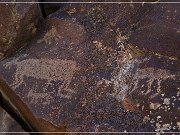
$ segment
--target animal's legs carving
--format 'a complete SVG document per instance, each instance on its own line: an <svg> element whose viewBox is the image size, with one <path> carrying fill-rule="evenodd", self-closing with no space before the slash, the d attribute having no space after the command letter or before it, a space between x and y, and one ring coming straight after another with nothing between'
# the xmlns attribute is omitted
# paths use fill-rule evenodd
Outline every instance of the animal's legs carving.
<svg viewBox="0 0 180 135"><path fill-rule="evenodd" d="M59 87L58 94L59 96L70 99L71 98L71 94L75 92L73 90L68 88L70 84L71 81L69 80L65 80L62 85L62 86ZM67 92L67 94L62 94L62 92L63 90Z"/></svg>
<svg viewBox="0 0 180 135"><path fill-rule="evenodd" d="M15 79L15 81L12 85L12 86L14 89L18 87L22 84L23 84L23 75L22 74L18 74L18 72L16 72Z"/></svg>

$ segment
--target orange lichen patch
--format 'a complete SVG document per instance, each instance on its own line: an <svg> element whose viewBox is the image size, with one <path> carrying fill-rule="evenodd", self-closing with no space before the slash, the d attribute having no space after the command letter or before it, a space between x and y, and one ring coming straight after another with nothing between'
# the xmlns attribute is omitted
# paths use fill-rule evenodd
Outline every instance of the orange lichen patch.
<svg viewBox="0 0 180 135"><path fill-rule="evenodd" d="M125 97L122 101L123 108L127 111L132 111L133 112L137 110L137 108L135 104L136 103L132 103L134 102L130 99L131 98Z"/></svg>

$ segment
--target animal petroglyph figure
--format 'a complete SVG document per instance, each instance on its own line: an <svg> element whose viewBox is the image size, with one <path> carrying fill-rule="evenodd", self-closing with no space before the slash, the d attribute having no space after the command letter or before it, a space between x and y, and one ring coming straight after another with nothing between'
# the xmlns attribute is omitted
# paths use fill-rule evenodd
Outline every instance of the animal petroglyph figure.
<svg viewBox="0 0 180 135"><path fill-rule="evenodd" d="M137 89L138 89L138 85L139 81L144 79L148 79L147 84L147 90L144 94L146 95L152 91L152 87L155 81L156 82L157 80L157 92L156 94L151 96L150 98L152 98L159 94L161 90L161 83L163 80L170 79L175 79L175 76L177 75L172 74L167 70L159 69L149 68L146 68L142 69L137 70L137 72L136 73L133 80L135 85L134 86L132 90L132 92Z"/></svg>
<svg viewBox="0 0 180 135"><path fill-rule="evenodd" d="M151 92L152 92L152 88L155 82L157 82L157 84L156 91L157 89L156 95L153 95L149 98L152 98L158 95L161 91L161 82L167 79L174 79L175 75L170 73L168 70L159 69L151 68L147 68L141 69L137 68L139 64L149 60L149 58L147 58L140 60L134 58L133 60L132 57L127 54L125 54L118 63L121 66L117 67L115 74L111 79L111 80L113 83L114 87L114 91L111 95L117 99L118 101L122 101L126 97L128 93L132 93L133 91L137 90L139 86L138 85L141 80L147 80L147 84L143 84L146 85L147 85L147 90L144 94L146 95Z"/></svg>
<svg viewBox="0 0 180 135"><path fill-rule="evenodd" d="M67 93L74 93L74 91L68 88L71 82L73 76L76 71L80 69L79 68L76 63L75 61L69 60L64 60L58 59L54 60L50 59L44 59L40 58L42 59L28 59L20 61L15 60L14 62L10 62L6 64L5 63L5 67L12 65L16 65L16 70L15 75L14 82L12 86L14 88L18 88L24 82L23 78L24 76L28 77L32 77L36 79L46 80L47 81L47 85L45 88L46 90L50 83L52 82L50 81L56 81L58 80L63 81L62 85L60 86L58 91L58 95L65 98L69 98L72 97L68 94L64 95L63 93L62 95L62 90L67 91Z"/></svg>

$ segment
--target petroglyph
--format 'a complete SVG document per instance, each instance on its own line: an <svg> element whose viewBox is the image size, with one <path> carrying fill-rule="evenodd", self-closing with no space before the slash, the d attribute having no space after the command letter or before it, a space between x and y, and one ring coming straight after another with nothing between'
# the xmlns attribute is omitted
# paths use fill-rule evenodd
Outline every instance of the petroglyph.
<svg viewBox="0 0 180 135"><path fill-rule="evenodd" d="M62 43L60 44L69 43L71 45L78 44L84 39L85 29L84 31L84 26L80 25L79 23L74 20L73 21L71 20L61 19L57 20L49 19L49 23L53 25L44 35L42 38L37 41L37 43L46 43L44 44L49 45L55 43L55 44ZM72 34L69 34L70 33Z"/></svg>
<svg viewBox="0 0 180 135"><path fill-rule="evenodd" d="M28 93L27 97L31 98L31 102L36 104L36 103L40 102L44 105L49 105L53 98L52 96L51 96L47 93L37 93L32 90L31 89Z"/></svg>
<svg viewBox="0 0 180 135"><path fill-rule="evenodd" d="M54 41L56 41L56 42L63 37L59 35L61 34L58 34L57 30L55 29L57 28L52 27L44 36L44 37L36 42L41 43L44 41L46 44L50 44Z"/></svg>
<svg viewBox="0 0 180 135"><path fill-rule="evenodd" d="M63 82L61 86L59 87L58 91L58 95L64 98L71 98L71 94L74 93L74 90L68 88L71 82L73 76L76 71L80 69L79 68L76 63L75 61L69 60L64 60L58 59L54 60L50 59L44 59L40 58L42 59L28 59L20 61L16 60L13 62L9 62L4 65L6 68L13 65L16 65L16 69L14 78L14 82L11 86L15 89L19 87L20 85L24 83L24 81L23 77L32 77L36 79L39 79L44 80L47 82L45 87L43 88L45 89L49 88L48 87L52 82L53 81L57 81L59 80ZM63 94L63 91L66 91L67 94Z"/></svg>
<svg viewBox="0 0 180 135"><path fill-rule="evenodd" d="M136 86L134 86L132 91L133 91L139 87L137 86L139 81L141 80L148 79L147 84L147 91L144 93L141 94L147 95L147 94L152 91L152 87L155 81L156 83L157 81L157 88L156 86L157 93L155 95L151 95L150 99L151 98L152 98L158 95L161 91L161 83L163 80L170 79L175 79L175 76L177 76L172 74L167 70L159 69L149 68L146 68L142 69L138 69L134 77L133 81L135 85Z"/></svg>
<svg viewBox="0 0 180 135"><path fill-rule="evenodd" d="M176 75L173 75L167 70L160 69L150 68L139 69L137 68L139 64L148 60L150 59L148 58L146 58L142 60L139 60L135 58L131 58L133 57L127 52L124 52L123 56L122 57L118 62L118 66L114 73L113 79L112 77L111 80L112 81L114 86L114 90L112 94L111 95L119 101L121 101L125 98L127 94L132 92L137 89L138 89L139 86L138 85L141 80L147 80L146 82L147 88L146 92L143 92L141 93L146 95L152 91L152 86L154 86L154 83L158 83L156 85L156 94L152 95L151 96L150 98L156 97L161 91L161 84L163 80L170 79L174 79Z"/></svg>
<svg viewBox="0 0 180 135"><path fill-rule="evenodd" d="M137 69L135 74L133 76L132 71L137 61L133 61L131 60L123 65L122 68L119 69L119 71L118 75L113 78L112 80L114 84L114 87L115 91L112 95L117 99L120 101L124 99L128 92L129 93L130 93L137 89L138 89L139 86L138 85L141 80L149 79L146 81L147 85L147 89L145 93L144 92L140 93L146 95L152 91L152 87L155 81L156 82L157 82L156 90L157 90L156 94L150 96L150 98L153 98L158 95L161 91L161 84L163 80L170 79L175 79L175 76L177 75L172 75L171 73L166 70L161 69L147 68L141 69ZM133 83L134 85L134 86L132 85Z"/></svg>

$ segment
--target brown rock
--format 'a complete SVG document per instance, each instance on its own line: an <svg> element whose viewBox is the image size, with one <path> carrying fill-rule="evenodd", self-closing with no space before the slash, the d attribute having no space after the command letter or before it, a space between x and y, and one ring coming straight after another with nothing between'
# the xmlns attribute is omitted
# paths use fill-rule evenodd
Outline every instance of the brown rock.
<svg viewBox="0 0 180 135"><path fill-rule="evenodd" d="M147 51L148 52L155 53L171 57L180 58L180 45L179 47L180 41L180 22L178 18L180 18L179 7L179 5L173 4L156 4L152 10L144 17L142 19L139 23L137 28L131 35L128 41L128 42L134 46L137 46L143 50Z"/></svg>
<svg viewBox="0 0 180 135"><path fill-rule="evenodd" d="M13 58L2 61L0 71L3 77L15 92L31 110L35 117L39 117L49 121L56 125L64 125L67 127L67 131L94 131L96 130L101 131L105 130L116 131L122 131L130 129L131 130L143 130L138 127L143 127L142 118L139 114L124 111L120 102L110 95L112 90L111 81L111 73L115 65L113 67L113 59L117 58L113 56L117 53L113 44L107 44L114 42L116 36L114 32L109 30L109 25L101 18L93 18L94 10L92 15L88 15L88 8L94 9L92 7L82 7L79 8L85 8L85 10L76 10L83 15L78 17L78 13L74 13L74 16L67 13L67 17L63 18L60 15L67 11L67 10L55 14L48 17L43 32L38 35L37 39L32 42L30 46L26 48L23 52L19 53ZM91 24L82 24L87 21L86 19L91 20ZM98 10L98 6L93 5L97 12ZM101 24L104 25L104 29L101 29ZM100 7L104 10L107 5L104 7ZM100 31L103 35L98 34ZM101 23L96 19L100 19ZM96 17L100 17L97 14ZM93 20L96 22L93 24Z"/></svg>
<svg viewBox="0 0 180 135"><path fill-rule="evenodd" d="M152 82L146 83L146 79L165 79L167 86L173 83L172 87L177 88L176 82L178 79L177 65L179 64L179 60L173 60L169 57L159 56L153 53L151 54L147 53L141 49L128 44L129 37L138 26L139 22L153 9L154 5L142 5L134 6L127 4L71 4L67 5L54 14L48 16L47 20L44 24L44 28L34 40L30 44L26 49L18 53L15 57L4 60L0 63L0 72L2 76L8 84L14 91L30 109L35 117L42 118L56 125L65 125L68 131L126 131L155 131L156 124L152 123L144 118L146 115L151 113L149 110L145 111L140 109L142 105L136 104L141 101L145 104L149 104L148 96L142 96L139 100L140 88L141 79L145 81L143 83L146 90ZM156 87L155 91L150 90L152 95L159 94L157 85L152 84L151 88ZM167 96L170 96L171 90L164 86L164 91L168 91ZM158 104L152 105L151 103L151 108L159 108ZM177 131L177 126L173 125L174 129L170 129L170 131ZM165 103L169 104L169 99L165 99ZM175 63L175 68L170 64ZM172 114L178 117L177 113ZM176 105L175 110L178 110ZM172 118L171 120L177 121Z"/></svg>
<svg viewBox="0 0 180 135"><path fill-rule="evenodd" d="M17 122L5 111L1 108L0 109L0 122L1 120L0 127L0 132L25 132Z"/></svg>
<svg viewBox="0 0 180 135"><path fill-rule="evenodd" d="M43 119L35 118L31 111L22 101L10 87L0 78L0 105L22 126L22 128L28 132L61 132L65 132L65 127L60 126L56 126L49 122ZM40 133L43 134L47 134L45 133ZM65 133L61 133L63 134Z"/></svg>
<svg viewBox="0 0 180 135"><path fill-rule="evenodd" d="M21 48L27 44L27 43L32 37L36 32L37 28L37 25L41 17L41 14L38 5L34 3L30 4L30 3L25 4L19 3L15 3L5 4L1 3L0 6L0 13L1 11L0 18L0 59L2 59L10 54L11 54Z"/></svg>
<svg viewBox="0 0 180 135"><path fill-rule="evenodd" d="M178 123L180 116L180 112L178 108L179 104L178 102L179 94L179 90L180 78L179 69L180 61L178 60L171 60L165 57L150 56L147 60L139 64L136 73L135 73L133 81L132 80L133 85L132 89L130 93L131 97L135 102L140 110L145 114L145 118L148 118L156 128L156 131L178 131Z"/></svg>

